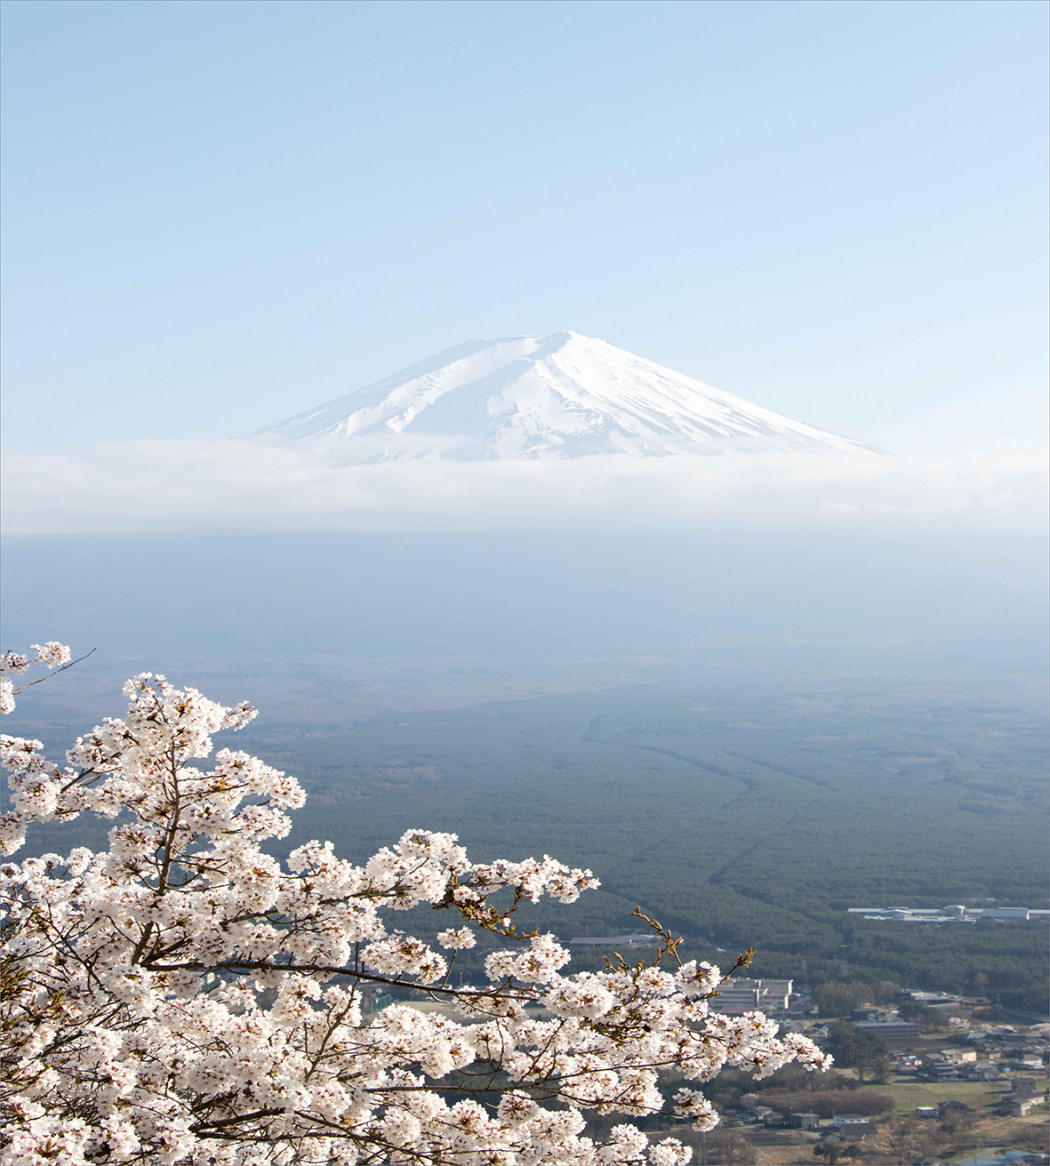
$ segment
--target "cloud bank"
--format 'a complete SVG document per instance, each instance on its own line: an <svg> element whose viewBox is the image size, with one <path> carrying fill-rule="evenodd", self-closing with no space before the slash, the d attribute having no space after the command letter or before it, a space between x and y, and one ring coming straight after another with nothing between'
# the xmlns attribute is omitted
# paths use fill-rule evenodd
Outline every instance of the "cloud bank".
<svg viewBox="0 0 1050 1166"><path fill-rule="evenodd" d="M11 536L81 533L121 533L244 530L350 530L623 529L687 527L722 522L746 525L807 524L864 524L1039 529L1046 523L1047 452L1033 445L948 455L867 457L790 455L643 458L598 455L562 461L455 462L425 458L334 469L293 450L231 440L205 443L163 441L107 446L67 454L19 453L5 457L3 500L5 533Z"/></svg>

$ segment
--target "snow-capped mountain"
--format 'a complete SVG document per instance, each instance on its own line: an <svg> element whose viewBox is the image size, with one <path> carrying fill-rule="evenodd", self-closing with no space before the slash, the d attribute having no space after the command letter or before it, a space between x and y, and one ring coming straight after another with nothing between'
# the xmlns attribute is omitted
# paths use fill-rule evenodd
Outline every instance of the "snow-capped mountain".
<svg viewBox="0 0 1050 1166"><path fill-rule="evenodd" d="M456 460L560 459L599 454L658 456L684 453L716 455L732 452L804 451L871 454L870 448L755 405L597 339L563 331L543 338L521 337L471 341L445 351L385 379L307 411L253 435L254 439L302 447L335 464L370 463L431 454Z"/></svg>

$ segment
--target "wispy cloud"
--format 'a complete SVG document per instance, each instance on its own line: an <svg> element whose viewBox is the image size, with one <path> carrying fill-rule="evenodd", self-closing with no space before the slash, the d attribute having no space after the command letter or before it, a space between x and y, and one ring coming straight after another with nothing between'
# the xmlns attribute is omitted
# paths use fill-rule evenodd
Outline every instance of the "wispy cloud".
<svg viewBox="0 0 1050 1166"><path fill-rule="evenodd" d="M877 523L1037 528L1046 520L1047 452L1034 445L990 448L963 454L868 458L797 455L650 458L590 457L558 462L461 463L428 459L339 468L318 464L295 451L236 441L208 443L142 442L89 449L72 456L28 453L7 456L4 473L4 529L9 535L217 530L419 530L623 528L688 526L718 520L744 524Z"/></svg>

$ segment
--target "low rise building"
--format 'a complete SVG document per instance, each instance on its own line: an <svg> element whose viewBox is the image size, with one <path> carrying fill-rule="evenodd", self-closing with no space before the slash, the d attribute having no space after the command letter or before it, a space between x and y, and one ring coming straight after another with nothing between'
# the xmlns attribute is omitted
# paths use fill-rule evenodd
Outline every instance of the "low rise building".
<svg viewBox="0 0 1050 1166"><path fill-rule="evenodd" d="M873 920L940 924L951 923L974 923L980 919L1026 922L1033 918L1045 918L1050 912L1022 907L975 908L959 904L952 904L939 908L918 908L899 906L849 908L846 913L855 914Z"/></svg>
<svg viewBox="0 0 1050 1166"><path fill-rule="evenodd" d="M1033 1108L1044 1103L1046 1099L1042 1096L1022 1097L1015 1097L1007 1094L996 1106L996 1112L1003 1116L1025 1117Z"/></svg>
<svg viewBox="0 0 1050 1166"><path fill-rule="evenodd" d="M924 1063L924 1072L930 1077L937 1081L958 1080L962 1077L959 1064L947 1058L939 1056L927 1057Z"/></svg>
<svg viewBox="0 0 1050 1166"><path fill-rule="evenodd" d="M960 1101L954 1099L939 1102L937 1107L940 1118L943 1119L948 1116L955 1115L959 1115L974 1114L975 1112L970 1106Z"/></svg>
<svg viewBox="0 0 1050 1166"><path fill-rule="evenodd" d="M855 1027L878 1036L888 1043L904 1044L911 1043L920 1039L921 1033L917 1024L899 1021L869 1021L860 1023Z"/></svg>
<svg viewBox="0 0 1050 1166"><path fill-rule="evenodd" d="M603 947L626 947L651 946L657 942L656 938L650 931L641 933L627 934L617 936L591 937L578 937L568 940L569 945Z"/></svg>
<svg viewBox="0 0 1050 1166"><path fill-rule="evenodd" d="M773 1014L788 1011L793 993L793 980L781 980L734 978L719 989L712 1003L715 1010L722 1013L739 1014L750 1011L760 1011Z"/></svg>
<svg viewBox="0 0 1050 1166"><path fill-rule="evenodd" d="M859 1117L843 1121L838 1127L839 1135L843 1141L855 1142L877 1137L878 1132L876 1126L869 1118Z"/></svg>

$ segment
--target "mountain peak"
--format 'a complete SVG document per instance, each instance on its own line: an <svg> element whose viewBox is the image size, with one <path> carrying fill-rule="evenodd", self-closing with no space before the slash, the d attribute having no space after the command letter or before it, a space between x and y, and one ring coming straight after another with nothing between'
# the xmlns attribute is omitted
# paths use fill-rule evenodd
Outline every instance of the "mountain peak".
<svg viewBox="0 0 1050 1166"><path fill-rule="evenodd" d="M341 464L366 463L429 455L457 460L558 459L601 454L657 455L796 451L854 453L874 452L857 442L813 428L622 350L602 340L563 330L545 337L516 336L464 342L366 387L306 411L255 435L257 440L307 446L318 455Z"/></svg>

